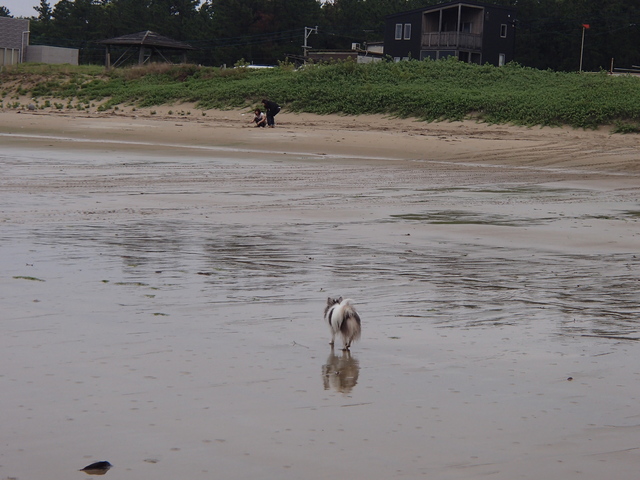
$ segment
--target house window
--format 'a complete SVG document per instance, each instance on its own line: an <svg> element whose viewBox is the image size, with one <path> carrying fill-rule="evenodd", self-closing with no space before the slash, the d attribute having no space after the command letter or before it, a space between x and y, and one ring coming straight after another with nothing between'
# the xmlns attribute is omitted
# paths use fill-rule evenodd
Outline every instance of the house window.
<svg viewBox="0 0 640 480"><path fill-rule="evenodd" d="M404 40L410 40L411 38L411 25L410 23L406 23L404 26Z"/></svg>
<svg viewBox="0 0 640 480"><path fill-rule="evenodd" d="M463 33L471 33L472 27L472 23L470 22L462 22L460 26L460 31Z"/></svg>
<svg viewBox="0 0 640 480"><path fill-rule="evenodd" d="M500 37L502 38L506 38L507 36L507 25L505 24L501 24L500 29Z"/></svg>
<svg viewBox="0 0 640 480"><path fill-rule="evenodd" d="M500 53L499 55L498 66L504 66L506 62L506 56L504 53Z"/></svg>
<svg viewBox="0 0 640 480"><path fill-rule="evenodd" d="M401 23L397 23L395 26L395 40L402 40L403 26Z"/></svg>

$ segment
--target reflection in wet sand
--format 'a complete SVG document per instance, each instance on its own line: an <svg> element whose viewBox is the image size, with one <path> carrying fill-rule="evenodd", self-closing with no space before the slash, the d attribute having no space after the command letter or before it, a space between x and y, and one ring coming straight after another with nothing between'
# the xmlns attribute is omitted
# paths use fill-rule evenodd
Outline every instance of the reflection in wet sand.
<svg viewBox="0 0 640 480"><path fill-rule="evenodd" d="M359 375L360 368L358 360L347 350L342 350L340 356L336 355L333 348L332 348L325 365L323 365L322 370L324 389L327 390L332 389L338 392L346 394L350 393L357 384Z"/></svg>
<svg viewBox="0 0 640 480"><path fill-rule="evenodd" d="M220 301L245 301L280 304L290 293L291 285L309 285L312 278L323 284L337 278L351 278L356 270L362 290L352 290L353 295L384 300L394 307L397 318L412 319L417 323L428 320L442 327L479 327L526 324L547 318L554 321L556 335L634 336L636 332L637 290L640 272L632 266L637 262L635 253L606 252L600 253L570 253L510 247L447 243L423 245L408 236L402 244L392 245L367 239L366 244L337 244L318 233L325 226L304 223L263 226L227 225L213 229L205 223L155 219L138 222L117 223L106 226L38 227L33 232L39 244L73 246L76 255L81 255L82 247L90 249L96 245L106 258L117 258L125 278L117 286L148 286L155 289L173 289L182 282L189 286L194 274L206 278L203 290L213 291ZM299 300L318 300L312 287L296 292ZM371 228L371 239L379 232L375 223ZM113 237L113 228L122 233Z"/></svg>

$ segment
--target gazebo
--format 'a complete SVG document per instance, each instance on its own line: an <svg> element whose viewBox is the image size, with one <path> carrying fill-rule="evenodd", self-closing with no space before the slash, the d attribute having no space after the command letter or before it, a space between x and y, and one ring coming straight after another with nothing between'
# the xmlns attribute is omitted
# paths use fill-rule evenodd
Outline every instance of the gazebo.
<svg viewBox="0 0 640 480"><path fill-rule="evenodd" d="M129 58L132 52L138 51L138 64L143 64L149 61L155 55L163 59L163 62L172 63L165 55L180 53L182 63L186 63L186 53L190 50L195 50L195 48L186 43L180 42L148 30L145 31L113 38L98 42L106 46L106 58L105 63L108 68L117 66L121 64ZM125 47L125 51L120 56L112 65L111 60L111 47Z"/></svg>

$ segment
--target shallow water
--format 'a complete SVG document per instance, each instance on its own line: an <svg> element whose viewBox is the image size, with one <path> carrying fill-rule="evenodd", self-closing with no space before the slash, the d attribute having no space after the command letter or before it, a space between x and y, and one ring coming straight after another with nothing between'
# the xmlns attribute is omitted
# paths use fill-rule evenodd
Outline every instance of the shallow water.
<svg viewBox="0 0 640 480"><path fill-rule="evenodd" d="M363 161L323 164L304 158L180 158L89 152L47 152L22 150L0 157L7 172L0 185L1 331L0 388L3 392L0 478L71 478L92 461L110 460L109 478L131 478L322 479L340 475L374 479L405 478L600 478L615 465L618 478L635 478L637 470L638 330L638 215L638 188L597 188L597 179L559 171L530 171L419 163L371 167ZM329 332L320 319L327 295L353 297L363 319L363 338L348 355L328 347Z"/></svg>

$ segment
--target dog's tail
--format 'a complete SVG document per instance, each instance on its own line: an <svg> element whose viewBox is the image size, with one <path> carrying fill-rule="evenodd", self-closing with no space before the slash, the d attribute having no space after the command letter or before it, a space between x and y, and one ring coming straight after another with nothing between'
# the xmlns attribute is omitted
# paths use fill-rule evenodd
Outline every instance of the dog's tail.
<svg viewBox="0 0 640 480"><path fill-rule="evenodd" d="M352 317L348 317L341 326L341 332L343 336L347 339L347 345L350 345L354 341L359 340L361 335L361 325L359 321Z"/></svg>
<svg viewBox="0 0 640 480"><path fill-rule="evenodd" d="M340 326L340 330L347 346L348 346L354 341L358 340L361 335L361 321L359 316L355 309L350 305L347 299L343 312L343 320Z"/></svg>

